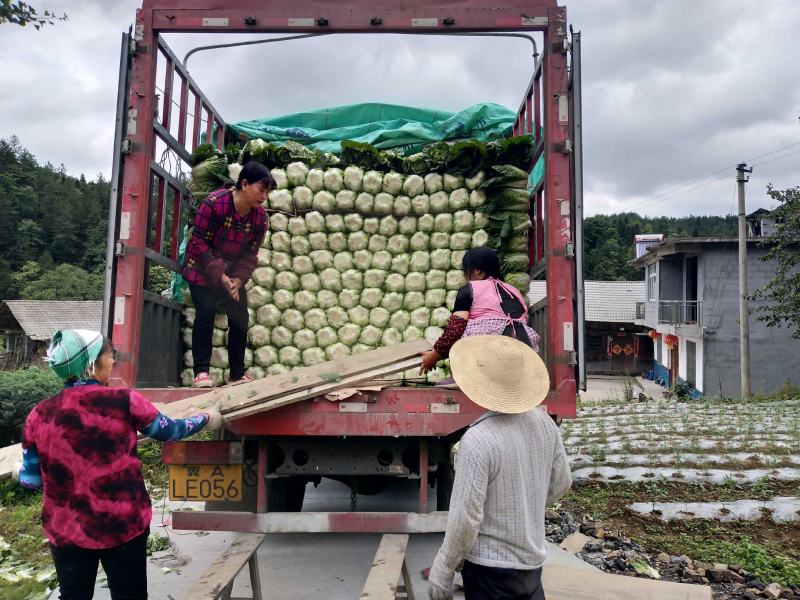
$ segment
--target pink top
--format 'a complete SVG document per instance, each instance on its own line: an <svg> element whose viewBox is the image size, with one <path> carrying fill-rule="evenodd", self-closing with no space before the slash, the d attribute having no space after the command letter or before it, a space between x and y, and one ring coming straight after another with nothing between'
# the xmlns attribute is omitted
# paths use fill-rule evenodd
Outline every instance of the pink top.
<svg viewBox="0 0 800 600"><path fill-rule="evenodd" d="M515 320L521 323L526 323L525 307L527 306L520 292L514 287L506 283L493 278L483 280L469 281L472 291L472 304L470 309L469 320L498 319L509 321ZM506 291L521 302L523 309L523 315L518 319L510 319L502 309L500 296L496 286L502 287Z"/></svg>
<svg viewBox="0 0 800 600"><path fill-rule="evenodd" d="M35 447L38 451L43 483L42 525L48 540L55 546L75 546L86 549L104 549L120 545L142 534L149 525L151 518L151 502L145 487L137 451L137 431L146 427L157 417L158 411L148 400L133 390L108 388L100 385L87 385L68 388L54 396L37 404L27 418L22 441L23 451Z"/></svg>

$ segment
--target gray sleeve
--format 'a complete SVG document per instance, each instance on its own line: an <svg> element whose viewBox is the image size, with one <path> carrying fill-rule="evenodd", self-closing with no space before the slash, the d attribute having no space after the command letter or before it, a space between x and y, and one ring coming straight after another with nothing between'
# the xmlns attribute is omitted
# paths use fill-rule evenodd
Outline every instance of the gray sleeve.
<svg viewBox="0 0 800 600"><path fill-rule="evenodd" d="M562 497L571 486L572 482L571 473L568 459L560 432L556 426L555 431L555 449L547 496L547 506L550 506Z"/></svg>
<svg viewBox="0 0 800 600"><path fill-rule="evenodd" d="M447 573L457 570L476 542L484 515L484 507L490 475L490 467L489 448L484 448L477 436L466 436L461 440L456 466L455 478L450 502L446 533L443 544L439 551L436 561Z"/></svg>

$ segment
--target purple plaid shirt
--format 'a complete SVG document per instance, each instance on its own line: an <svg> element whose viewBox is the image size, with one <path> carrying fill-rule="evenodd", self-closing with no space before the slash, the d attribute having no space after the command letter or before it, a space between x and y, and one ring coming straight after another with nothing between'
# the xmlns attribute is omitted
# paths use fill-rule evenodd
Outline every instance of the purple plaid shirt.
<svg viewBox="0 0 800 600"><path fill-rule="evenodd" d="M191 284L218 288L223 274L237 278L244 284L249 280L257 264L257 255L266 233L268 224L265 210L261 207L254 209L245 217L241 217L235 209L232 192L228 189L220 189L208 195L198 208L186 254L182 275Z"/></svg>

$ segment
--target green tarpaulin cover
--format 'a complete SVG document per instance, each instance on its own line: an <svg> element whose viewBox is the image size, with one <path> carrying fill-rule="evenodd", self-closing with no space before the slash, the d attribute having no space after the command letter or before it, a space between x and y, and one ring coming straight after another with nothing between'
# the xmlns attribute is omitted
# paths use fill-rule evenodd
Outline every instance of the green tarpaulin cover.
<svg viewBox="0 0 800 600"><path fill-rule="evenodd" d="M515 112L500 105L489 103L478 104L456 113L444 111L379 103L360 104L308 111L274 118L245 121L228 125L234 133L273 142L292 140L325 152L339 153L341 140L353 140L368 143L379 149L400 149L405 154L416 152L423 146L438 141L460 139L488 140L510 135L516 116Z"/></svg>

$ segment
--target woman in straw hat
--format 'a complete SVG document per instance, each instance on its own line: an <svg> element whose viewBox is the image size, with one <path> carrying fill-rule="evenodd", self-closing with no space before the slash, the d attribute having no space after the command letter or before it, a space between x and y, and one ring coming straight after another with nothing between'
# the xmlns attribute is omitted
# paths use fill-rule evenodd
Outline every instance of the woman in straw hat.
<svg viewBox="0 0 800 600"><path fill-rule="evenodd" d="M423 353L420 371L423 374L434 368L437 362L448 357L450 349L461 337L480 335L503 335L515 338L537 351L539 336L526 322L527 305L522 295L517 289L503 281L499 257L495 251L489 248L474 248L464 254L462 267L468 283L458 290L451 316L443 333L434 345L433 349Z"/></svg>
<svg viewBox="0 0 800 600"><path fill-rule="evenodd" d="M83 330L61 330L53 336L46 359L50 367L64 382L64 389L56 395L37 404L26 419L22 440L23 460L16 477L26 488L43 491L42 526L49 542L63 600L92 599L99 561L105 570L112 599L147 599L146 548L151 517L151 502L146 490L136 449L138 432L158 441L174 441L206 429L218 429L224 424L217 407L187 419L173 420L162 414L147 400L133 389L106 387L116 358L111 342L98 332Z"/></svg>
<svg viewBox="0 0 800 600"><path fill-rule="evenodd" d="M488 411L473 423L461 439L455 465L455 477L444 541L429 573L429 599L447 600L453 597L453 578L456 570L461 570L466 600L541 600L545 598L541 582L541 568L547 557L544 509L562 496L572 483L567 457L558 428L544 410L534 410L544 399L549 389L547 370L537 353L525 344L505 336L464 337L451 348L450 357L453 376L460 389L475 403Z"/></svg>

